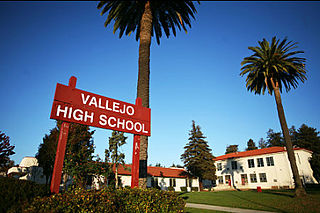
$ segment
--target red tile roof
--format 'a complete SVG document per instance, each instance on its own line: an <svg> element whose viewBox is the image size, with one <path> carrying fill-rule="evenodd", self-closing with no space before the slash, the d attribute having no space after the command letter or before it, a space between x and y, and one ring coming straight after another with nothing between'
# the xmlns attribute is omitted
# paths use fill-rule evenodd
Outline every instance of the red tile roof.
<svg viewBox="0 0 320 213"><path fill-rule="evenodd" d="M185 169L181 168L172 168L156 167L148 166L147 168L147 172L149 176L160 177L164 177L181 178L185 178L189 176L190 176ZM123 166L120 165L118 168L118 174L123 175L131 175L131 164L126 164L127 169L124 169ZM115 168L112 169L115 171Z"/></svg>
<svg viewBox="0 0 320 213"><path fill-rule="evenodd" d="M253 156L267 154L275 153L279 152L283 152L287 150L286 149L285 147L268 147L270 148L259 149L247 151L241 152L230 153L225 155L219 156L214 159L215 161L228 159L231 158L235 158ZM302 150L310 151L302 148L294 148L294 150L299 150L304 149Z"/></svg>

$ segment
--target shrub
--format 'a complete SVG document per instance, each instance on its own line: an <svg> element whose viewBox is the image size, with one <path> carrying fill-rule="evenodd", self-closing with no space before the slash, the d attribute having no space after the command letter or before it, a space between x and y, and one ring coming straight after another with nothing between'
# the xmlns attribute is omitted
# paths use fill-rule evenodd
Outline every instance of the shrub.
<svg viewBox="0 0 320 213"><path fill-rule="evenodd" d="M45 196L50 194L49 186L44 185L25 180L21 180L13 178L4 177L0 177L0 212L5 212L9 211L9 209L14 212L20 212L22 211L21 206L23 202L30 202L34 197L39 196Z"/></svg>
<svg viewBox="0 0 320 213"><path fill-rule="evenodd" d="M187 192L187 187L180 187L181 191L183 192Z"/></svg>
<svg viewBox="0 0 320 213"><path fill-rule="evenodd" d="M170 186L168 187L168 191L175 191L174 187Z"/></svg>
<svg viewBox="0 0 320 213"><path fill-rule="evenodd" d="M131 189L124 188L116 190L105 188L99 191L76 188L63 194L59 194L48 197L40 198L42 197L35 198L32 203L28 204L24 207L24 212L122 212L174 212L183 212L185 204L185 201L172 192L168 192L155 189L148 189L144 190L135 188Z"/></svg>
<svg viewBox="0 0 320 213"><path fill-rule="evenodd" d="M198 191L198 187L191 187L191 191Z"/></svg>

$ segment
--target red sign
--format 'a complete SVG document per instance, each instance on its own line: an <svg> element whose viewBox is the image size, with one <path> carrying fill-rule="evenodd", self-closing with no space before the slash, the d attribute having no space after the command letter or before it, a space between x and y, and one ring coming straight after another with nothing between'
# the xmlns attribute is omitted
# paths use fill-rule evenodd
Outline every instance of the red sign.
<svg viewBox="0 0 320 213"><path fill-rule="evenodd" d="M137 97L135 105L120 101L84 91L75 88L77 79L75 77L71 77L68 86L57 84L55 95L50 118L64 121L61 126L54 167L50 188L52 193L59 193L63 163L68 135L70 122L110 129L134 134L133 158L132 167L132 179L131 188L138 187L139 179L139 161L140 139L140 135L150 136L150 109L148 108L142 107L141 98Z"/></svg>
<svg viewBox="0 0 320 213"><path fill-rule="evenodd" d="M57 83L57 85L50 118L69 122L78 123L86 125L130 133L140 135L150 136L150 118L151 110L142 106L141 103L136 105L120 101L95 94Z"/></svg>

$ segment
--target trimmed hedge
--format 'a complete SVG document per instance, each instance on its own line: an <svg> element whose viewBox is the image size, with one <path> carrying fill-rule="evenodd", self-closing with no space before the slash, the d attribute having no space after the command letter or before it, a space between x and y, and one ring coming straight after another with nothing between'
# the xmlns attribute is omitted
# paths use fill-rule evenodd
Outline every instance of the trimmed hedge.
<svg viewBox="0 0 320 213"><path fill-rule="evenodd" d="M0 212L8 212L10 208L11 210L9 211L16 212L20 212L22 211L21 206L23 202L30 202L34 197L39 196L45 196L50 195L50 193L49 186L44 185L35 183L31 181L15 179L16 178L0 177Z"/></svg>
<svg viewBox="0 0 320 213"><path fill-rule="evenodd" d="M98 191L92 190L86 190L77 188L62 194L53 195L49 197L39 197L34 199L33 202L25 206L23 212L98 212L134 212L184 212L185 201L173 192L168 192L155 189L148 189L144 190L135 188L130 190L126 188L115 190L107 188Z"/></svg>

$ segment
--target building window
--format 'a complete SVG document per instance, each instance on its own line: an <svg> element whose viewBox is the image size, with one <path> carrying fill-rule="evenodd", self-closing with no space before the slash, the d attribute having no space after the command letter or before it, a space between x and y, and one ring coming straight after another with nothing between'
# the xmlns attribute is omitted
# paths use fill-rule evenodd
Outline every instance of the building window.
<svg viewBox="0 0 320 213"><path fill-rule="evenodd" d="M218 176L218 182L219 184L223 184L223 176Z"/></svg>
<svg viewBox="0 0 320 213"><path fill-rule="evenodd" d="M273 157L266 157L267 166L274 166L274 162Z"/></svg>
<svg viewBox="0 0 320 213"><path fill-rule="evenodd" d="M225 183L231 186L231 176L229 175L225 175Z"/></svg>
<svg viewBox="0 0 320 213"><path fill-rule="evenodd" d="M221 163L217 163L217 170L220 171L222 170L222 164Z"/></svg>
<svg viewBox="0 0 320 213"><path fill-rule="evenodd" d="M260 182L267 182L267 180L266 173L259 173Z"/></svg>
<svg viewBox="0 0 320 213"><path fill-rule="evenodd" d="M156 177L152 177L151 180L151 186L153 187L157 187L158 185L158 178Z"/></svg>
<svg viewBox="0 0 320 213"><path fill-rule="evenodd" d="M255 167L254 164L254 160L252 159L248 159L248 167L250 168L254 168Z"/></svg>
<svg viewBox="0 0 320 213"><path fill-rule="evenodd" d="M192 187L192 179L185 179L186 181L186 187Z"/></svg>
<svg viewBox="0 0 320 213"><path fill-rule="evenodd" d="M296 159L298 159L300 165L301 163L300 158L298 153L296 153L296 157L297 155Z"/></svg>
<svg viewBox="0 0 320 213"><path fill-rule="evenodd" d="M232 170L237 170L237 162L235 161L231 161L231 164Z"/></svg>
<svg viewBox="0 0 320 213"><path fill-rule="evenodd" d="M176 187L176 179L174 178L170 178L170 187Z"/></svg>
<svg viewBox="0 0 320 213"><path fill-rule="evenodd" d="M257 179L256 174L250 174L250 179L251 183L257 183Z"/></svg>
<svg viewBox="0 0 320 213"><path fill-rule="evenodd" d="M257 161L257 166L260 167L264 167L264 165L263 158L258 158Z"/></svg>
<svg viewBox="0 0 320 213"><path fill-rule="evenodd" d="M241 174L241 183L242 185L246 185L248 183L248 179L247 174Z"/></svg>

